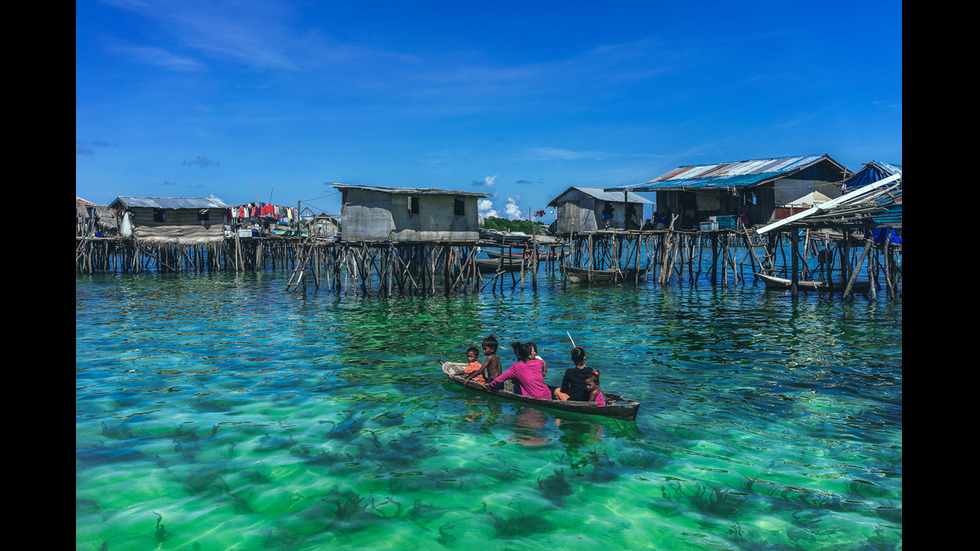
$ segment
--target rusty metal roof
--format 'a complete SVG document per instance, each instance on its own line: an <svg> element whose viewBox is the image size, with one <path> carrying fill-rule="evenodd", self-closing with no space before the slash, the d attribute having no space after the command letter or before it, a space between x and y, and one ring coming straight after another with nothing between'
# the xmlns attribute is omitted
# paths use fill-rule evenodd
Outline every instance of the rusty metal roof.
<svg viewBox="0 0 980 551"><path fill-rule="evenodd" d="M633 184L612 188L606 188L607 191L660 191L696 188L749 187L794 174L820 162L828 161L844 172L845 168L827 155L808 155L789 157L747 160L743 161L692 166L682 166L654 179L638 184Z"/></svg>

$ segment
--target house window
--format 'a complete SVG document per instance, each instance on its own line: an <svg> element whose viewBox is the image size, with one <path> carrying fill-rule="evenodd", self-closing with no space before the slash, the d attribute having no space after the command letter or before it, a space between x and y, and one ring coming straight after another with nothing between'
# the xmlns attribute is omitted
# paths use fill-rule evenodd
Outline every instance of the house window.
<svg viewBox="0 0 980 551"><path fill-rule="evenodd" d="M459 216L463 216L465 213L465 202L463 198L455 198L454 203L454 215Z"/></svg>
<svg viewBox="0 0 980 551"><path fill-rule="evenodd" d="M153 209L153 220L156 222L166 222L166 213L165 209Z"/></svg>
<svg viewBox="0 0 980 551"><path fill-rule="evenodd" d="M419 214L419 197L415 196L410 196L408 199L408 212L411 214Z"/></svg>
<svg viewBox="0 0 980 551"><path fill-rule="evenodd" d="M198 213L197 218L200 221L205 221L209 220L209 215L210 209L198 209Z"/></svg>

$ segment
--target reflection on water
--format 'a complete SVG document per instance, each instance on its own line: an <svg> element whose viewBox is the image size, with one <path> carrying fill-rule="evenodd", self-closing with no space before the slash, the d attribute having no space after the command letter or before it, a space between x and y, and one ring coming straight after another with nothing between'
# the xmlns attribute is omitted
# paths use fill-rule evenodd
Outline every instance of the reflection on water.
<svg viewBox="0 0 980 551"><path fill-rule="evenodd" d="M576 287L560 293L541 283L537 293L431 298L370 299L284 293L285 281L278 274L222 274L197 276L81 277L76 279L76 548L81 549L340 549L437 547L509 549L542 546L567 549L604 547L676 549L894 549L902 544L902 303L841 302L817 296L796 300L760 289L600 288ZM501 340L503 364L512 364L509 342L532 339L549 365L549 382L557 383L569 362L567 332L589 352L589 365L603 370L603 389L642 401L637 422L595 419L512 404L451 385L443 379L437 359L462 360L467 349L492 332Z"/></svg>

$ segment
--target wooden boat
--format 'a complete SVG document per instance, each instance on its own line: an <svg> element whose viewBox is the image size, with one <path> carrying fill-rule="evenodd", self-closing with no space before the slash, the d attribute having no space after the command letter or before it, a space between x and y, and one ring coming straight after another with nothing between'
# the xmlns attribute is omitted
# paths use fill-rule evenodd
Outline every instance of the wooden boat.
<svg viewBox="0 0 980 551"><path fill-rule="evenodd" d="M815 291L822 292L833 291L842 292L846 286L846 282L835 282L829 286L827 282L821 281L801 280L797 282L797 290L806 291ZM792 283L790 279L758 273L753 274L763 280L768 289L785 290L789 290ZM864 281L856 281L853 285L853 291L859 293L863 293L870 290L870 282Z"/></svg>
<svg viewBox="0 0 980 551"><path fill-rule="evenodd" d="M480 238L486 240L491 240L497 243L501 243L507 245L521 244L528 243L533 237L521 232L502 232L494 230L480 229L479 231Z"/></svg>
<svg viewBox="0 0 980 551"><path fill-rule="evenodd" d="M551 400L533 398L502 390L494 390L473 382L464 383L463 372L465 364L440 360L442 370L452 382L459 386L476 391L499 397L506 400L567 412L600 416L631 421L635 420L640 405L638 401L626 398L620 395L603 392L607 406L600 406L592 402ZM554 392L555 386L548 385L550 390Z"/></svg>
<svg viewBox="0 0 980 551"><path fill-rule="evenodd" d="M506 253L498 251L485 249L480 248L482 252L492 259L497 259L502 257L506 260L509 259L520 260L524 256L522 252L514 252ZM560 256L558 252L552 251L546 253L542 252L538 256L539 261L555 260ZM569 251L564 251L563 257L568 257L570 253Z"/></svg>
<svg viewBox="0 0 980 551"><path fill-rule="evenodd" d="M609 269L597 270L595 269L591 270L564 265L563 270L571 283L606 282L634 282L638 277L642 279L645 275L645 270L636 269L630 268L617 270Z"/></svg>
<svg viewBox="0 0 980 551"><path fill-rule="evenodd" d="M519 272L521 268L520 256L515 259L506 257L502 259L498 258L485 259L481 258L476 259L480 271L484 273L494 273L499 269L505 272ZM531 263L528 261L524 263L524 270L531 270Z"/></svg>

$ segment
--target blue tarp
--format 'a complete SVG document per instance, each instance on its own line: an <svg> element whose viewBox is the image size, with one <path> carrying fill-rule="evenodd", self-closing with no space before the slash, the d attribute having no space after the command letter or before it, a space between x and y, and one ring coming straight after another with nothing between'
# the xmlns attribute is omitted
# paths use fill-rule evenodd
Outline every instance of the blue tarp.
<svg viewBox="0 0 980 551"><path fill-rule="evenodd" d="M873 239L875 243L883 243L886 236L888 237L890 243L902 243L902 236L896 233L895 228L876 228L872 230Z"/></svg>
<svg viewBox="0 0 980 551"><path fill-rule="evenodd" d="M885 178L901 171L900 169L885 163L873 162L867 164L850 178L844 182L847 190L857 189Z"/></svg>

